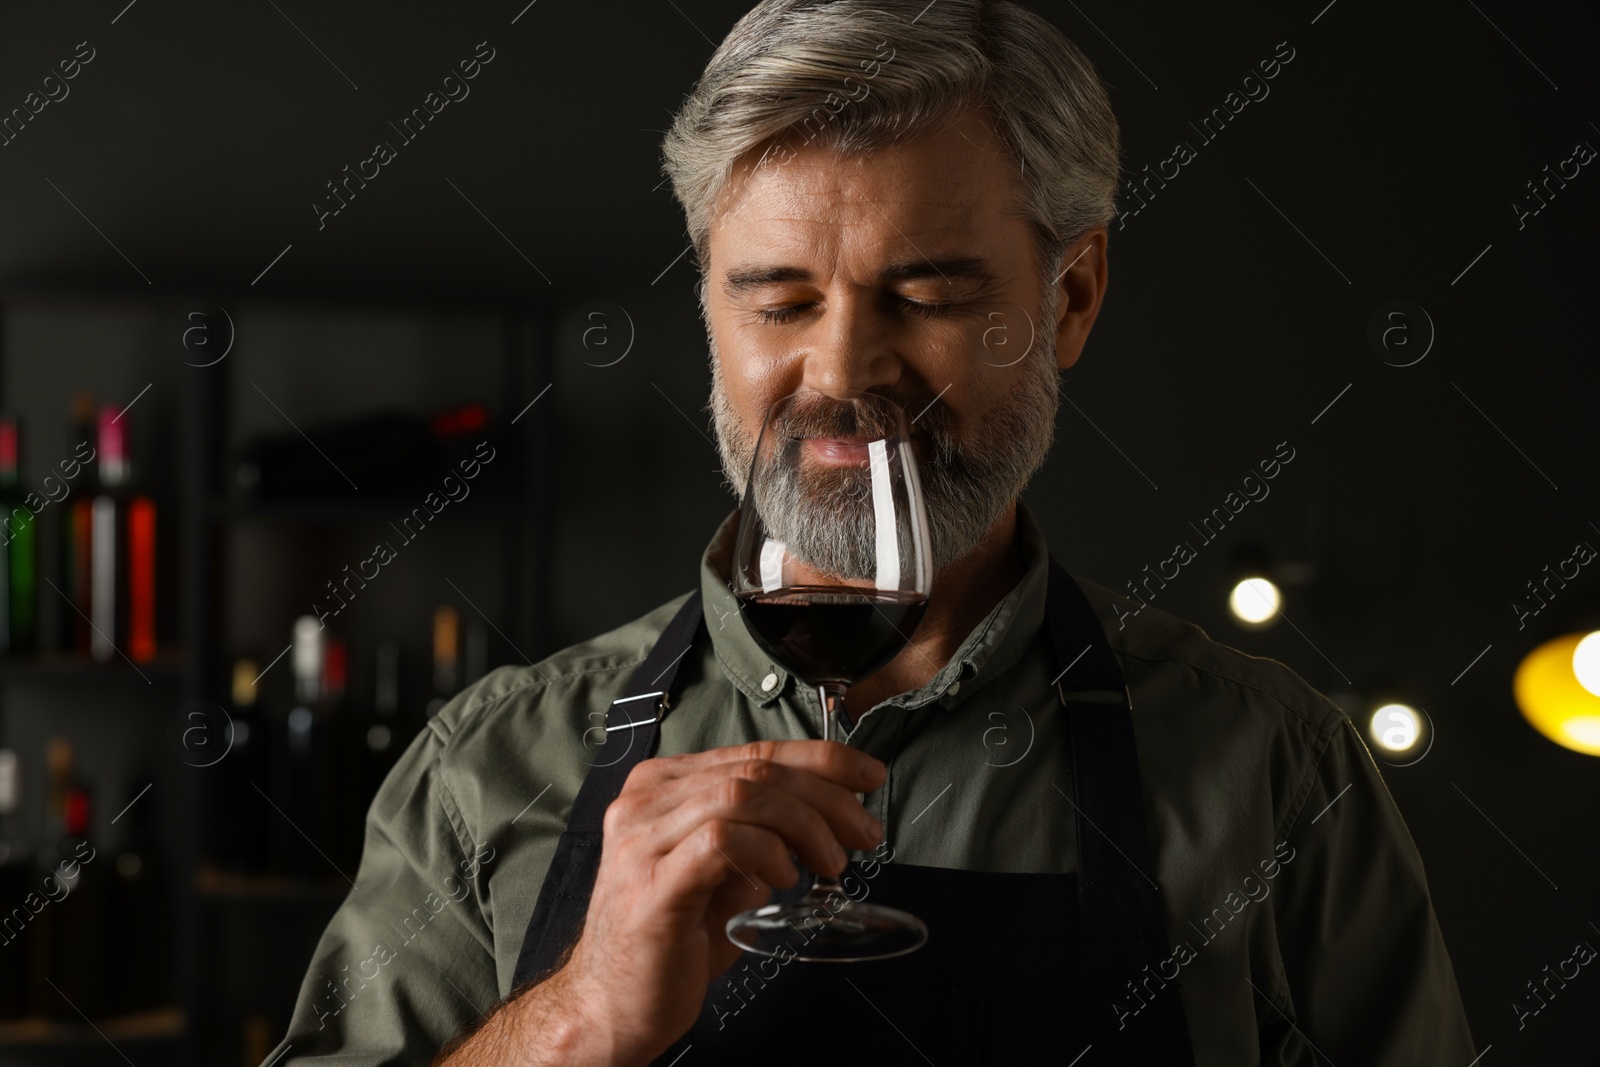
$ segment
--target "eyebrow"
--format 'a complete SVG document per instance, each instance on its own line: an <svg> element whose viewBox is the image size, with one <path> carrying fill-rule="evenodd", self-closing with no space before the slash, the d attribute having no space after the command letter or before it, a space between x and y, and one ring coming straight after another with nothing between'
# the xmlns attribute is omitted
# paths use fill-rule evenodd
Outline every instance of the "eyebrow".
<svg viewBox="0 0 1600 1067"><path fill-rule="evenodd" d="M947 281L956 280L974 281L985 287L997 285L1000 280L981 258L968 256L933 260L922 258L890 264L879 272L879 280L886 282L917 280L936 276ZM748 266L731 269L724 278L723 289L730 296L737 296L770 285L794 282L809 282L813 280L811 272L803 268L792 266Z"/></svg>

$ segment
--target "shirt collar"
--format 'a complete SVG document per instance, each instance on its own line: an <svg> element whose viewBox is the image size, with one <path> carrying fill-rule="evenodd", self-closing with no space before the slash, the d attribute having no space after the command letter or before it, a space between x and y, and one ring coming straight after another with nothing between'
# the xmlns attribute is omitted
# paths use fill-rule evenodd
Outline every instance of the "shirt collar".
<svg viewBox="0 0 1600 1067"><path fill-rule="evenodd" d="M1043 532L1029 509L1019 501L1017 505L1017 535L1024 572L1017 585L974 627L945 666L924 687L890 698L886 704L913 709L945 696L953 683L961 683L949 698L972 691L1012 666L1033 643L1044 621L1050 552ZM736 508L719 526L701 559L700 584L706 624L718 661L729 678L756 706L770 706L795 684L803 684L763 651L746 629L730 585L730 562L740 514Z"/></svg>

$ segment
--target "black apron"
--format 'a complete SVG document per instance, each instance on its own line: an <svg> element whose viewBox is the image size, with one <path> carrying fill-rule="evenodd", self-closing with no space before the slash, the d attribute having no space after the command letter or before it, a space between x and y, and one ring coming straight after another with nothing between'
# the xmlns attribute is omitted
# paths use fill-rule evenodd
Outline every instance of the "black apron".
<svg viewBox="0 0 1600 1067"><path fill-rule="evenodd" d="M856 1062L955 1065L1080 1064L1193 1065L1179 982L1158 973L1172 958L1147 846L1129 695L1102 628L1078 584L1052 560L1047 591L1046 625L1060 672L1055 683L1070 724L1078 873L1015 874L917 866L894 859L853 862L840 878L850 897L890 904L923 918L931 932L924 948L889 960L842 964L783 960L747 952L710 986L697 1023L654 1062L660 1065ZM679 610L608 715L609 747L632 735L624 757L587 773L537 900L514 971L513 988L551 971L582 925L599 862L603 814L635 763L654 754L680 663L697 640L707 639L698 591ZM810 884L804 874L794 887L773 891L772 901L797 900Z"/></svg>

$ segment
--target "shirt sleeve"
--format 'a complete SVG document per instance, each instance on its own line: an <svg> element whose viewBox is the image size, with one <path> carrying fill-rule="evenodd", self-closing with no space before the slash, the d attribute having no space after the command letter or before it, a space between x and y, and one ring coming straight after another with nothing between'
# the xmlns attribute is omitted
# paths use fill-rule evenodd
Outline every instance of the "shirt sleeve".
<svg viewBox="0 0 1600 1067"><path fill-rule="evenodd" d="M1468 1064L1476 1055L1454 973L1430 898L1421 857L1371 755L1349 718L1341 716L1278 856L1284 865L1275 923L1284 976L1275 988L1259 988L1257 1004L1263 1064L1351 1063L1371 1067L1425 1063Z"/></svg>
<svg viewBox="0 0 1600 1067"><path fill-rule="evenodd" d="M448 743L447 708L414 740L380 788L368 812L363 852L353 888L323 933L299 992L287 1035L265 1062L290 1066L430 1065L439 1048L498 998L492 936L480 883L488 883L483 868L493 860L492 845L470 841L463 818L440 772Z"/></svg>

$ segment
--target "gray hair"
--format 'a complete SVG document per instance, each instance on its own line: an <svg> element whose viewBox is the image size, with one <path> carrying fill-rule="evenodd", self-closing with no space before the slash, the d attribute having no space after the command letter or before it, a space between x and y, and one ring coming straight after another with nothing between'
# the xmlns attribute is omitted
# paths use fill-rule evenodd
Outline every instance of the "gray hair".
<svg viewBox="0 0 1600 1067"><path fill-rule="evenodd" d="M702 274L702 303L711 231L736 163L753 149L764 148L757 165L779 162L793 139L853 154L885 146L924 131L966 106L983 110L1020 173L1025 193L1014 209L1034 229L1041 271L1049 279L1067 243L1114 218L1120 154L1118 128L1106 94L1089 60L1060 31L1039 15L1009 0L764 0L740 19L717 49L665 136L663 167L683 208Z"/></svg>

